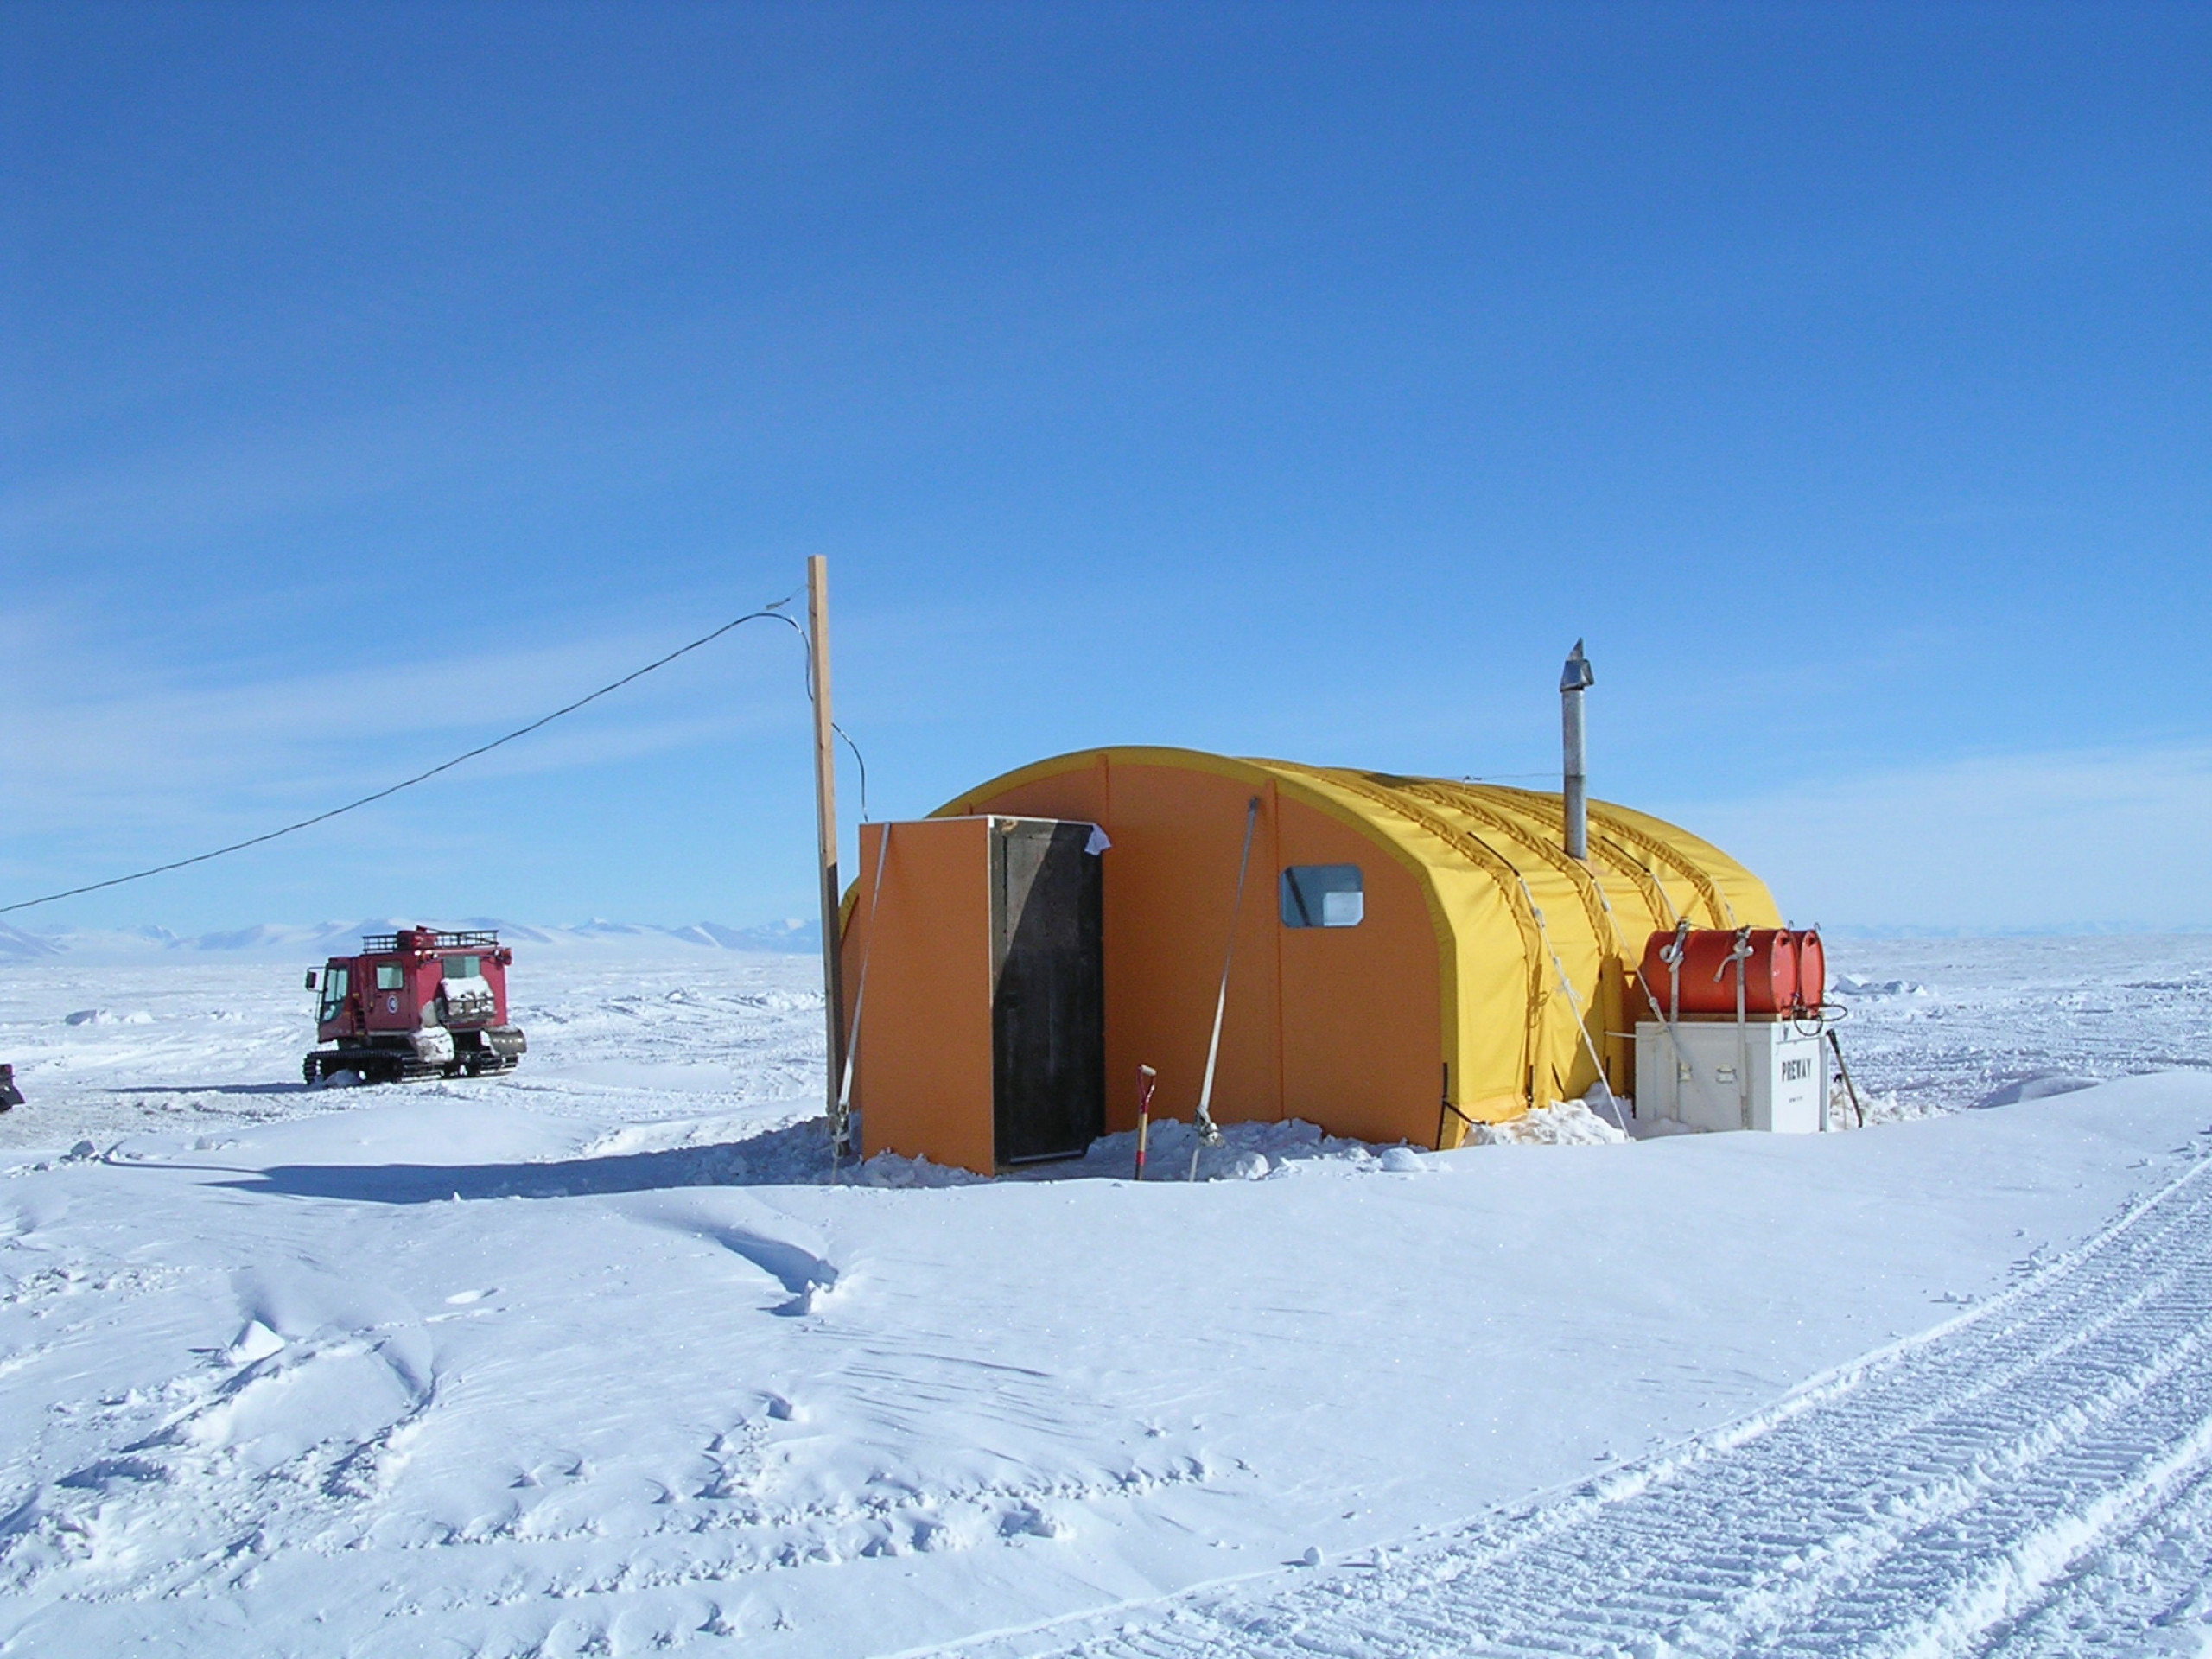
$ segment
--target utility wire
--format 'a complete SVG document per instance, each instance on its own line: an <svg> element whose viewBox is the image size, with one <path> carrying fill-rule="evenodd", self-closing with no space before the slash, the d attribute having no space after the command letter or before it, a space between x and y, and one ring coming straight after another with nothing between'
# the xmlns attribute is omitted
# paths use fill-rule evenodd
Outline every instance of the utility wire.
<svg viewBox="0 0 2212 1659"><path fill-rule="evenodd" d="M797 595L793 594L734 620L658 659L533 721L401 781L346 804L285 826L213 850L126 874L2 906L0 915L135 881L207 861L277 839L388 798L536 731L722 637L747 622L763 620L783 621L798 635L804 650L809 648L804 629L782 609ZM862 817L866 817L866 769L858 747L839 728L838 731L860 764Z"/></svg>
<svg viewBox="0 0 2212 1659"><path fill-rule="evenodd" d="M861 821L868 821L867 769L864 758L857 744L833 718L830 724L836 737L842 740L852 754L857 767ZM810 705L814 696L814 681L810 638L791 618L783 617L798 633L804 658L803 670L804 688ZM778 606L787 604L795 594L776 602Z"/></svg>
<svg viewBox="0 0 2212 1659"><path fill-rule="evenodd" d="M864 758L856 744L833 719L831 724L836 734L843 741L854 757L857 767L860 802L860 816L862 822L868 822L867 769Z"/></svg>

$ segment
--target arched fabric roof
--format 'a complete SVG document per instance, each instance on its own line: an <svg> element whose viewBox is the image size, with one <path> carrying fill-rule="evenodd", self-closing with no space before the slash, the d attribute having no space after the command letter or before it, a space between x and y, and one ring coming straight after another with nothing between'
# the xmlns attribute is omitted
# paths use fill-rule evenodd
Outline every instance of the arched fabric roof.
<svg viewBox="0 0 2212 1659"><path fill-rule="evenodd" d="M1001 812L1096 817L1112 832L1111 811L1079 798L1071 773L1135 766L1208 773L1312 809L1356 830L1417 879L1434 933L1441 1052L1450 1080L1440 1143L1456 1144L1472 1121L1504 1121L1535 1104L1580 1096L1598 1080L1600 1058L1613 1088L1624 1090L1632 1077L1632 981L1648 935L1686 918L1694 927L1778 926L1782 919L1764 883L1712 843L1664 821L1608 802L1590 802L1586 865L1563 852L1563 806L1558 793L1156 747L1079 751L1027 766L968 791L932 816Z"/></svg>

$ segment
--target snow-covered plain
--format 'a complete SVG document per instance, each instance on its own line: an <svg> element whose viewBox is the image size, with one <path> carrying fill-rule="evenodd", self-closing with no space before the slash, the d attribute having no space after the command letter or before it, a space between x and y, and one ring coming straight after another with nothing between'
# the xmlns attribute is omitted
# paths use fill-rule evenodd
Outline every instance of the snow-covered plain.
<svg viewBox="0 0 2212 1659"><path fill-rule="evenodd" d="M0 1046L30 1097L0 1137L0 1651L627 1653L734 1642L760 1654L1313 1652L2198 1650L2212 1633L2212 1204L2199 1160L2212 1128L2212 938L1833 944L1837 974L1860 986L1846 1043L1877 1126L1818 1139L1731 1135L1412 1155L1267 1125L1206 1155L1201 1183L1128 1184L1117 1145L1036 1179L938 1185L931 1171L882 1160L831 1187L817 1131L820 1002L804 957L519 955L516 1011L532 1052L511 1077L388 1089L301 1089L307 961L16 962L0 976ZM1153 1167L1180 1173L1189 1146L1171 1129Z"/></svg>

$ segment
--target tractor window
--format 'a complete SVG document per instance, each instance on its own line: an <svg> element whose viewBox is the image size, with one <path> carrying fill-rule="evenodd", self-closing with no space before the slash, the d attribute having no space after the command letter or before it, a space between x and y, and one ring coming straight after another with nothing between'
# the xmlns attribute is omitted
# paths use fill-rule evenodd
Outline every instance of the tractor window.
<svg viewBox="0 0 2212 1659"><path fill-rule="evenodd" d="M1287 866L1281 874L1281 916L1285 927L1348 927L1358 925L1363 919L1363 892L1361 869L1356 865Z"/></svg>
<svg viewBox="0 0 2212 1659"><path fill-rule="evenodd" d="M442 977L448 980L480 977L480 957L471 955L442 958Z"/></svg>
<svg viewBox="0 0 2212 1659"><path fill-rule="evenodd" d="M319 1014L319 1022L327 1023L337 1018L347 995L350 977L349 969L345 966L333 965L328 967L323 977L321 1001Z"/></svg>
<svg viewBox="0 0 2212 1659"><path fill-rule="evenodd" d="M394 964L378 964L375 970L375 987L380 992L397 991L404 988L404 970L401 965Z"/></svg>

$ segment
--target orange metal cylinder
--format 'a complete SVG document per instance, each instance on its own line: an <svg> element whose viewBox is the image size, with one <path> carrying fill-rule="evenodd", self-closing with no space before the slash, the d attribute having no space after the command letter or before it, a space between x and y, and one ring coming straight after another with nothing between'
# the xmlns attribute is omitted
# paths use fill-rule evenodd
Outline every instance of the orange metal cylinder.
<svg viewBox="0 0 2212 1659"><path fill-rule="evenodd" d="M1825 950L1816 929L1807 929L1796 935L1798 957L1796 994L1799 1003L1808 1009L1820 1007L1825 998Z"/></svg>
<svg viewBox="0 0 2212 1659"><path fill-rule="evenodd" d="M1751 929L1745 938L1750 953L1739 964L1732 960L1738 936L1733 930L1700 929L1682 933L1684 946L1679 969L1679 1013L1704 1017L1737 1013L1737 976L1740 970L1744 983L1743 1011L1748 1015L1770 1017L1789 1013L1797 1001L1800 966L1797 936L1783 929ZM1641 980L1657 1012L1664 1017L1669 1011L1671 974L1662 955L1678 937L1673 931L1659 931L1649 936L1641 967Z"/></svg>

